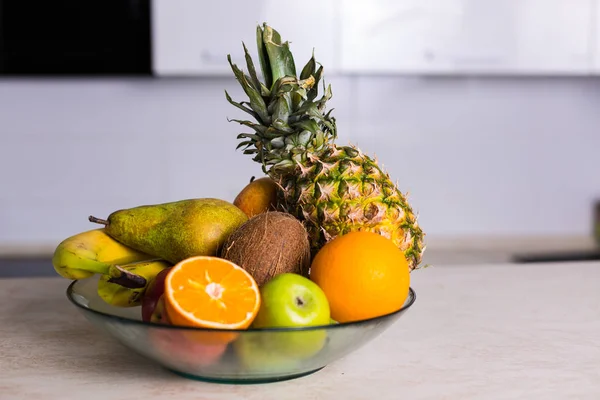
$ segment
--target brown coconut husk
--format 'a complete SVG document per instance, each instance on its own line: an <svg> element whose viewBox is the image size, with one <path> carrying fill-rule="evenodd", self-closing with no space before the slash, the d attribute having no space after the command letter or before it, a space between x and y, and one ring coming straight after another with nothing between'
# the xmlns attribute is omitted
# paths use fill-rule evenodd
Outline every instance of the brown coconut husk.
<svg viewBox="0 0 600 400"><path fill-rule="evenodd" d="M308 278L311 257L308 233L300 221L290 214L277 211L270 211L256 215L243 224L228 237L221 250L220 257L236 263L251 274L259 286L261 286L280 273L296 273Z"/></svg>

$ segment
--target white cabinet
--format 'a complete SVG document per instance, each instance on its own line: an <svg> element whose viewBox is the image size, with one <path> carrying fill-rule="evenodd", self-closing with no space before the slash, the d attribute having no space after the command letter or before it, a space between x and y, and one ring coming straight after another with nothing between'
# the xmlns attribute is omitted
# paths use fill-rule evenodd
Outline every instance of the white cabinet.
<svg viewBox="0 0 600 400"><path fill-rule="evenodd" d="M593 16L593 20L592 39L594 56L593 59L593 71L594 75L600 75L600 0L595 0Z"/></svg>
<svg viewBox="0 0 600 400"><path fill-rule="evenodd" d="M153 28L153 67L157 76L195 75L233 75L227 60L227 54L231 54L233 61L245 70L245 65L242 41L244 42L254 60L257 70L259 66L256 42L256 26L266 22L281 34L283 40L288 40L295 58L298 72L310 58L314 47L316 60L323 64L326 72L335 71L334 60L334 1L330 0L321 1L317 0L292 1L260 0L251 1L235 0L221 0L217 2L209 2L198 0L152 0Z"/></svg>
<svg viewBox="0 0 600 400"><path fill-rule="evenodd" d="M340 70L350 73L429 73L574 74L585 74L590 72L593 58L592 41L594 0L374 0L368 1L342 0L340 43L341 49Z"/></svg>
<svg viewBox="0 0 600 400"><path fill-rule="evenodd" d="M518 10L516 17L515 51L512 58L515 71L538 73L586 74L590 72L593 56L591 45L593 41L591 34L594 25L593 14L595 0L512 0Z"/></svg>
<svg viewBox="0 0 600 400"><path fill-rule="evenodd" d="M257 25L266 22L281 33L284 40L290 40L298 70L305 64L314 48L317 61L324 65L326 74L343 73L486 74L561 75L582 75L600 72L600 0L306 0L302 1L282 0L222 0L209 4L200 0L152 0L154 72L159 76L196 75L232 75L226 56L231 53L234 62L245 69L242 45L243 40L257 64L255 31Z"/></svg>

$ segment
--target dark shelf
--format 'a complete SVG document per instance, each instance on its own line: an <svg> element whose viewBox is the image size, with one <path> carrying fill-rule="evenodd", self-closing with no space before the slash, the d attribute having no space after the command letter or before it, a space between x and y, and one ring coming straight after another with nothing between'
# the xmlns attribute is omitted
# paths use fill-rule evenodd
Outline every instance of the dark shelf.
<svg viewBox="0 0 600 400"><path fill-rule="evenodd" d="M591 261L600 260L600 250L592 250L590 251L562 252L528 253L530 254L517 254L512 257L512 261L518 263L564 262L583 261Z"/></svg>
<svg viewBox="0 0 600 400"><path fill-rule="evenodd" d="M81 76L152 76L152 67L151 7L149 0L56 0L50 1L28 0L0 0L0 76L58 76L62 77Z"/></svg>
<svg viewBox="0 0 600 400"><path fill-rule="evenodd" d="M51 256L46 257L14 257L0 258L0 278L23 277L53 277L58 275L54 270L51 260Z"/></svg>

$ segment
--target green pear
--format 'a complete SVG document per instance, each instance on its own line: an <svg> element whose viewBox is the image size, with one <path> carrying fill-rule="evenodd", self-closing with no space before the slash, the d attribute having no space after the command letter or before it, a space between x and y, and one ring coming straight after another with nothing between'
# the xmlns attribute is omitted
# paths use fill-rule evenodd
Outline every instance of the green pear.
<svg viewBox="0 0 600 400"><path fill-rule="evenodd" d="M162 259L174 264L180 261L193 256L216 256L220 248L230 234L249 219L247 215L240 209L231 203L224 200L211 198L202 198L198 199L189 199L166 203L151 205L144 205L112 212L106 220L90 216L89 221L105 225L105 232L114 239L132 248Z"/></svg>

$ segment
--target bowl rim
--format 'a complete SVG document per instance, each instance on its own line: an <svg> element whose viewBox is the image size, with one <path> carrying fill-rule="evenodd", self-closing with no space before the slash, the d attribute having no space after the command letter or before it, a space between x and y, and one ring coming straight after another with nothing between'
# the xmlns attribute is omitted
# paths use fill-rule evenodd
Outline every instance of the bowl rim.
<svg viewBox="0 0 600 400"><path fill-rule="evenodd" d="M392 312L371 318L347 322L339 322L332 324L292 327L262 327L264 328L251 327L244 329L210 328L176 325L160 324L116 315L94 309L87 307L76 300L74 287L80 280L75 280L69 284L66 290L66 296L70 302L83 311L127 324L137 325L157 329L169 329L190 331L211 332L234 332L238 333L245 332L272 332L295 331L308 331L320 329L341 329L345 327L366 325L375 322L382 321L402 313L410 308L416 302L416 293L414 289L409 286L407 297L402 307Z"/></svg>

